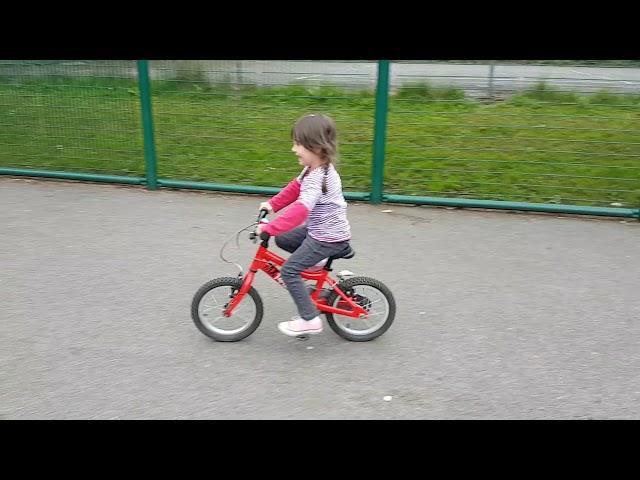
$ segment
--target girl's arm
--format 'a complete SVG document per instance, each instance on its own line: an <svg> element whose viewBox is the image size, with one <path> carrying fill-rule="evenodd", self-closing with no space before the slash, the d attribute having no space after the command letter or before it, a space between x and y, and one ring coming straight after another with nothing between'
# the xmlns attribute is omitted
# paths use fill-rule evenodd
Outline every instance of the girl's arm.
<svg viewBox="0 0 640 480"><path fill-rule="evenodd" d="M303 187L298 181L298 187L299 195L297 199L289 209L270 223L261 226L261 230L266 232L272 236L278 235L286 232L298 226L304 222L322 195L321 186L322 177L317 174L312 174L306 177Z"/></svg>
<svg viewBox="0 0 640 480"><path fill-rule="evenodd" d="M302 224L306 219L308 217L309 211L305 205L301 201L296 201L292 206L287 209L288 210L274 220L266 224L261 224L261 230L272 236L275 236L286 232Z"/></svg>
<svg viewBox="0 0 640 480"><path fill-rule="evenodd" d="M285 207L289 205L293 202L299 197L300 191L300 183L298 178L294 178L290 183L277 194L273 197L268 202L272 208L273 212L277 212Z"/></svg>

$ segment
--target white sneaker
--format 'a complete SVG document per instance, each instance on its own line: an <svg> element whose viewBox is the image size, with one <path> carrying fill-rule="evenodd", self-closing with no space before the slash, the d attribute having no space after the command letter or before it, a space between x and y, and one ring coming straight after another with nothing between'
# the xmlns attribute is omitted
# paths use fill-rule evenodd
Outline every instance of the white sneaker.
<svg viewBox="0 0 640 480"><path fill-rule="evenodd" d="M318 316L308 321L303 319L298 316L294 316L291 321L281 322L278 325L279 330L286 335L291 336L296 336L321 333L323 329L322 319Z"/></svg>
<svg viewBox="0 0 640 480"><path fill-rule="evenodd" d="M326 258L317 263L313 266L308 268L307 270L310 271L316 271L320 270L327 264L328 260L328 258Z"/></svg>

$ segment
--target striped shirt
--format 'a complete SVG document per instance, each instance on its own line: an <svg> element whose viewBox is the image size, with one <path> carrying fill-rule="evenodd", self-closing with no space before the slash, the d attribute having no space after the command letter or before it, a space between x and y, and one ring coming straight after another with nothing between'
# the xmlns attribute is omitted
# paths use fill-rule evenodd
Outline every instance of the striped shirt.
<svg viewBox="0 0 640 480"><path fill-rule="evenodd" d="M308 234L316 240L324 242L336 242L345 241L351 239L350 227L346 214L347 204L343 196L341 178L333 165L329 165L326 177L326 193L322 194L322 186L325 168L321 166L306 174L309 167L305 167L298 178L301 185L298 201L305 205L309 212L307 223Z"/></svg>

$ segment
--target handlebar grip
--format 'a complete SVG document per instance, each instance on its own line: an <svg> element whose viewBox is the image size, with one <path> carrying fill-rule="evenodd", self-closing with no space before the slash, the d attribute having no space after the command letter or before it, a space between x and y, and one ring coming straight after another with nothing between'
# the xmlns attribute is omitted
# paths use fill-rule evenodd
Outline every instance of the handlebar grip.
<svg viewBox="0 0 640 480"><path fill-rule="evenodd" d="M266 232L261 232L260 235L260 239L264 241L268 240L270 238L270 234Z"/></svg>

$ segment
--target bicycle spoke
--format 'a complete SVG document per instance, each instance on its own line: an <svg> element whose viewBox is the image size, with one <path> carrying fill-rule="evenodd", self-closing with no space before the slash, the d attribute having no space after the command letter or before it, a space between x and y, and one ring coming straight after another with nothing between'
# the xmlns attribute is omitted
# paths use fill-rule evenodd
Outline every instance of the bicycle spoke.
<svg viewBox="0 0 640 480"><path fill-rule="evenodd" d="M250 327L257 313L257 306L250 296L243 300L235 309L231 316L227 316L223 313L227 308L232 299L230 298L228 285L221 285L211 290L202 297L198 310L203 322L206 328L217 335L230 335L237 334Z"/></svg>
<svg viewBox="0 0 640 480"><path fill-rule="evenodd" d="M353 294L350 299L363 308L368 311L366 318L356 319L334 313L334 320L340 328L354 335L366 335L376 331L384 324L389 314L389 304L384 294L374 287L367 285L358 285L353 287Z"/></svg>
<svg viewBox="0 0 640 480"><path fill-rule="evenodd" d="M215 323L219 322L219 321L228 318L223 316L219 316L214 319L209 321L209 324L212 325Z"/></svg>
<svg viewBox="0 0 640 480"><path fill-rule="evenodd" d="M382 298L374 301L369 300L369 303L366 305L372 305L383 300Z"/></svg>
<svg viewBox="0 0 640 480"><path fill-rule="evenodd" d="M369 323L367 319L362 319L362 322L365 324L367 328L371 328L371 324Z"/></svg>
<svg viewBox="0 0 640 480"><path fill-rule="evenodd" d="M213 294L212 294L210 298L210 300L212 299L215 303L215 305L212 305L206 303L208 302L203 302L203 307L209 307L211 308L220 307L220 303L217 300Z"/></svg>
<svg viewBox="0 0 640 480"><path fill-rule="evenodd" d="M203 305L203 313L207 313L210 311L215 309L223 311L224 310L224 306L214 305L216 306L211 306Z"/></svg>
<svg viewBox="0 0 640 480"><path fill-rule="evenodd" d="M233 311L233 315L237 315L237 314L240 310L246 306L246 303L243 303L243 304L239 306Z"/></svg>

